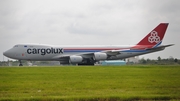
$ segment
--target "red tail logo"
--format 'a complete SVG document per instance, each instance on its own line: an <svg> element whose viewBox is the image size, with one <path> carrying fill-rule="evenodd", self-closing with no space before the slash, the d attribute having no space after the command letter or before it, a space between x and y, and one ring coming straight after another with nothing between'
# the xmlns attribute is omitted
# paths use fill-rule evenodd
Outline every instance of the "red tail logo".
<svg viewBox="0 0 180 101"><path fill-rule="evenodd" d="M151 43L155 42L156 43L160 42L160 37L158 36L158 32L154 31L153 30L148 38L148 41Z"/></svg>
<svg viewBox="0 0 180 101"><path fill-rule="evenodd" d="M146 45L155 46L160 45L162 41L165 34L166 30L168 26L168 23L160 23L156 28L152 30L149 34L140 41L137 45Z"/></svg>

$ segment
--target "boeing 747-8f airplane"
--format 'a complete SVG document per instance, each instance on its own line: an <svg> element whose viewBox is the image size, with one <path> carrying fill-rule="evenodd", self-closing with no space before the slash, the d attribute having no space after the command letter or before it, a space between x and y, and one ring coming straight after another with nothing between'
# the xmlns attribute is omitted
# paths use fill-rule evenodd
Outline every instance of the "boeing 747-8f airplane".
<svg viewBox="0 0 180 101"><path fill-rule="evenodd" d="M3 53L6 56L10 58L19 60L20 63L19 66L22 66L21 60L38 61L60 61L60 64L69 64L88 65L94 65L95 62L103 60L113 60L122 59L126 58L140 55L154 52L163 50L167 47L171 46L174 44L165 45L161 45L164 36L167 28L168 27L168 23L161 23L154 29L137 44L136 45L128 46L112 46L114 45L108 46L97 46L99 45L91 46L58 46L60 47L50 45L30 44L18 44L16 45L12 48Z"/></svg>

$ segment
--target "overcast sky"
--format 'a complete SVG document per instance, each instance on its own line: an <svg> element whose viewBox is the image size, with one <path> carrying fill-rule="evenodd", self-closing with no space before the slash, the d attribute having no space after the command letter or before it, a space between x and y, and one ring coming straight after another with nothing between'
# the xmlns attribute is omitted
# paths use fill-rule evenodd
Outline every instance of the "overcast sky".
<svg viewBox="0 0 180 101"><path fill-rule="evenodd" d="M162 44L174 44L176 45L167 48L163 51L140 56L146 58L155 59L159 56L163 58L168 58L172 56L180 59L180 0L0 0L0 61L3 61L3 52L11 48L16 44L21 43L36 43L58 45L133 45L137 43L145 36L155 27L162 22L170 23L169 24L167 31ZM4 57L4 60L8 59Z"/></svg>

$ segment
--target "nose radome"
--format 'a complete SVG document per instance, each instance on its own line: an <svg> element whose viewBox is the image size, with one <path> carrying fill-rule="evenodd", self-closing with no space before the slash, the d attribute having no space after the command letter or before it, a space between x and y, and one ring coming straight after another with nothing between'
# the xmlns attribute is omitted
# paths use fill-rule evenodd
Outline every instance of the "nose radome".
<svg viewBox="0 0 180 101"><path fill-rule="evenodd" d="M3 52L3 55L7 57L11 57L11 53L10 50L6 50L8 51Z"/></svg>
<svg viewBox="0 0 180 101"><path fill-rule="evenodd" d="M6 50L4 53L3 51L3 55L6 56L8 56L6 55L8 54Z"/></svg>

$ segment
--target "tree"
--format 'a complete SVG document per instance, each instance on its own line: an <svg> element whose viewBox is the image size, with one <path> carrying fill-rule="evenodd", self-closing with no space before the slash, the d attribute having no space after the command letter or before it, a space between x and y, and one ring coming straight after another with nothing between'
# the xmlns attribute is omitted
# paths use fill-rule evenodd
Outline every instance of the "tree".
<svg viewBox="0 0 180 101"><path fill-rule="evenodd" d="M176 59L175 57L174 62L176 62L177 64L178 61L177 57Z"/></svg>
<svg viewBox="0 0 180 101"><path fill-rule="evenodd" d="M140 61L140 63L145 64L146 64L146 61L143 57Z"/></svg>
<svg viewBox="0 0 180 101"><path fill-rule="evenodd" d="M159 61L161 61L161 57L159 55L158 60Z"/></svg>

